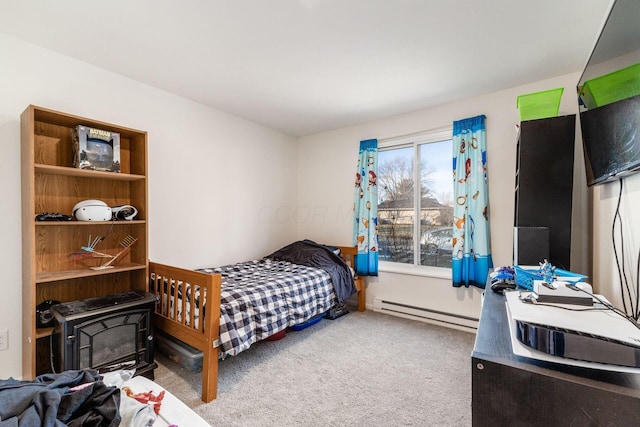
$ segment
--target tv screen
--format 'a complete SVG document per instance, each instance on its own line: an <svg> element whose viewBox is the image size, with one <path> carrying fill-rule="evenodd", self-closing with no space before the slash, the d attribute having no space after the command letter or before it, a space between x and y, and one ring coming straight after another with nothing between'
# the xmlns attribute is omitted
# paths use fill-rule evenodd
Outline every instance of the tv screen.
<svg viewBox="0 0 640 427"><path fill-rule="evenodd" d="M595 185L621 178L629 174L640 171L640 95L594 109L581 112L580 116L587 180L589 186Z"/></svg>
<svg viewBox="0 0 640 427"><path fill-rule="evenodd" d="M589 186L607 182L640 171L640 100L640 26L637 21L640 14L640 0L616 0L612 4L599 36L577 86L587 182Z"/></svg>

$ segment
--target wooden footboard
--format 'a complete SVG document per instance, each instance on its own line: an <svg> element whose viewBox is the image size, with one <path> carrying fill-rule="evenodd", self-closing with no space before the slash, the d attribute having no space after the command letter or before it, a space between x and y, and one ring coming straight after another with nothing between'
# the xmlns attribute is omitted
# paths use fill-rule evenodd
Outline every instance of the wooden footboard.
<svg viewBox="0 0 640 427"><path fill-rule="evenodd" d="M211 274L169 266L149 261L149 292L155 294L157 298L154 320L154 326L165 333L203 352L202 387L202 401L209 402L217 398L218 358L219 346L221 274ZM358 311L365 311L365 286L364 277L356 276L355 283L358 294ZM357 254L357 247L340 246L342 258L354 268ZM206 308L202 309L205 298Z"/></svg>
<svg viewBox="0 0 640 427"><path fill-rule="evenodd" d="M155 327L203 352L202 385L202 399L205 403L215 399L217 394L218 360L218 343L220 324L220 296L221 278L219 274L210 274L149 262L149 292L154 293L157 298L154 322ZM206 308L202 308L206 299ZM181 294L179 298L175 298L177 294Z"/></svg>

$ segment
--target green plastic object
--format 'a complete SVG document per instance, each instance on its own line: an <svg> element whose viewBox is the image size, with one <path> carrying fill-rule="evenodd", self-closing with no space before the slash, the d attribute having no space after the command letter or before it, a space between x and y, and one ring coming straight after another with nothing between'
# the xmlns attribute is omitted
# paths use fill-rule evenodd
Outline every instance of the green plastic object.
<svg viewBox="0 0 640 427"><path fill-rule="evenodd" d="M580 97L584 105L588 108L596 108L638 95L640 94L640 62L633 65L596 78L591 79L585 82L580 92Z"/></svg>
<svg viewBox="0 0 640 427"><path fill-rule="evenodd" d="M558 88L549 90L517 96L517 104L520 114L520 120L522 121L539 119L551 117L556 117L558 114L560 102L564 88Z"/></svg>

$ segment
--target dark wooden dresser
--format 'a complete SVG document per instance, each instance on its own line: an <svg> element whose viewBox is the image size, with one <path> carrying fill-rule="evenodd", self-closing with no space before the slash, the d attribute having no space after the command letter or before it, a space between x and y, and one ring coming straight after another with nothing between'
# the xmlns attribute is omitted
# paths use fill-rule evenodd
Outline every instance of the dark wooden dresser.
<svg viewBox="0 0 640 427"><path fill-rule="evenodd" d="M495 293L486 288L480 320L472 357L472 418L474 427L489 426L640 426L640 374L622 373L571 366L560 363L544 362L515 355L512 351L504 296Z"/></svg>

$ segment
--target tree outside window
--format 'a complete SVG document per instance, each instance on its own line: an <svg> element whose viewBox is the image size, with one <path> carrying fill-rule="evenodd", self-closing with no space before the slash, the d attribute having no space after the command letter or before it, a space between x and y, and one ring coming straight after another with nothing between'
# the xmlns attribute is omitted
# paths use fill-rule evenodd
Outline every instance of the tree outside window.
<svg viewBox="0 0 640 427"><path fill-rule="evenodd" d="M393 145L379 149L378 186L379 191L378 206L379 226L378 233L379 253L381 261L427 266L451 268L453 210L452 199L452 143L451 139L428 142L424 142L424 138L417 138L409 143L403 141L402 145Z"/></svg>

